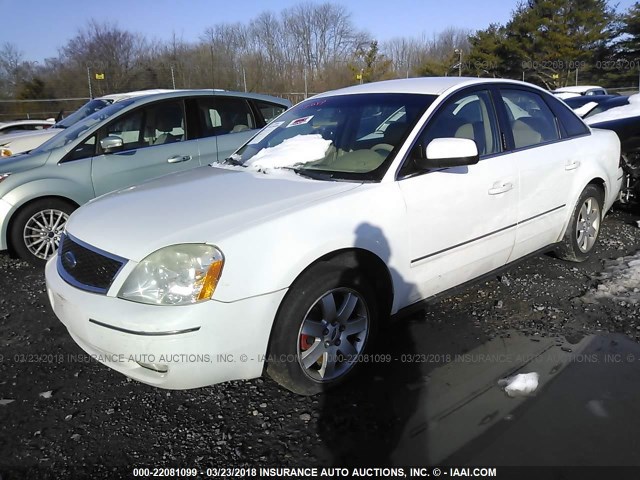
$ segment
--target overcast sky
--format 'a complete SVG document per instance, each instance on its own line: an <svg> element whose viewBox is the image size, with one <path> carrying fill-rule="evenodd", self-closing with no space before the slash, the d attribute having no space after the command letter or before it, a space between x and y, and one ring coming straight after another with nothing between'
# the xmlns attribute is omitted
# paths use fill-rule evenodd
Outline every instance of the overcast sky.
<svg viewBox="0 0 640 480"><path fill-rule="evenodd" d="M102 21L116 22L120 28L143 34L149 39L168 40L174 32L185 41L196 41L207 27L226 22L247 22L263 11L280 12L285 8L304 2L300 0L126 0L94 1L90 0L0 0L0 9L3 19L0 29L0 43L10 42L15 44L27 60L38 61L57 55L58 49L92 18ZM366 30L380 42L395 37L418 37L423 34L431 36L450 26L475 30L485 28L492 22L503 23L508 20L518 0L345 0L332 2L346 6L351 13L353 24L359 29ZM618 10L623 11L633 4L634 0L618 0Z"/></svg>

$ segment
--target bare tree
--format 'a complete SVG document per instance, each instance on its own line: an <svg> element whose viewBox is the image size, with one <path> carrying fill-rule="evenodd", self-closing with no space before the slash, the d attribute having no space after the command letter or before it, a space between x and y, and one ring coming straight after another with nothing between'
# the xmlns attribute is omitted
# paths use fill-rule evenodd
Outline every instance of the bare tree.
<svg viewBox="0 0 640 480"><path fill-rule="evenodd" d="M146 48L146 40L141 36L119 28L116 24L102 23L92 19L86 28L80 29L76 35L64 46L60 50L60 57L66 65L78 73L88 69L91 75L104 74L104 79L96 82L96 92L102 94L122 91L130 88L136 77L141 74L140 68L143 63L143 53Z"/></svg>

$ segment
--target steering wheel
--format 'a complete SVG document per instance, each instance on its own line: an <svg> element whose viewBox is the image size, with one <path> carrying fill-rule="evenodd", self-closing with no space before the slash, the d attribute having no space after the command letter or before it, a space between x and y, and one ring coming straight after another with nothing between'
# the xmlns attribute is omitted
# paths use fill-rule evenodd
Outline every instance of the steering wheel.
<svg viewBox="0 0 640 480"><path fill-rule="evenodd" d="M393 150L394 146L390 144L384 143L380 143L371 147L370 150L377 152L375 153L380 153L380 151L389 153ZM384 153L381 154L384 155Z"/></svg>

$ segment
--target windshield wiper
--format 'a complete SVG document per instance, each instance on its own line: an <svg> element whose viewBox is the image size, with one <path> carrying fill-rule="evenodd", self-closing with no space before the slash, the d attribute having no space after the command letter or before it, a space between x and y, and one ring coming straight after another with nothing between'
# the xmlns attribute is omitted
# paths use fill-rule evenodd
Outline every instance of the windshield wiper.
<svg viewBox="0 0 640 480"><path fill-rule="evenodd" d="M332 180L334 175L329 173L323 172L319 172L307 169L302 168L290 167L280 167L283 169L290 170L301 176L312 179L317 180Z"/></svg>
<svg viewBox="0 0 640 480"><path fill-rule="evenodd" d="M220 163L228 165L239 166L244 166L244 162L242 162L236 155L232 155L226 158L221 162Z"/></svg>

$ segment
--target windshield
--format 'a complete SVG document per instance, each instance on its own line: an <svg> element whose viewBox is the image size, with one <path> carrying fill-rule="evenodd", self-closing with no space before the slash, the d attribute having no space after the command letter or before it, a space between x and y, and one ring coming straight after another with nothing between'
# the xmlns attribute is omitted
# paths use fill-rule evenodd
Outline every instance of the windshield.
<svg viewBox="0 0 640 480"><path fill-rule="evenodd" d="M287 111L263 129L226 162L262 170L273 168L292 168L300 174L317 178L365 180L380 180L406 137L417 121L437 96L432 95L412 94L353 94L349 95L310 99Z"/></svg>
<svg viewBox="0 0 640 480"><path fill-rule="evenodd" d="M59 122L54 125L55 128L67 128L99 110L113 103L113 100L99 99L93 99Z"/></svg>
<svg viewBox="0 0 640 480"><path fill-rule="evenodd" d="M48 152L66 145L76 140L79 136L92 127L132 104L134 100L130 99L114 103L93 113L77 123L56 135L32 151L34 153Z"/></svg>

